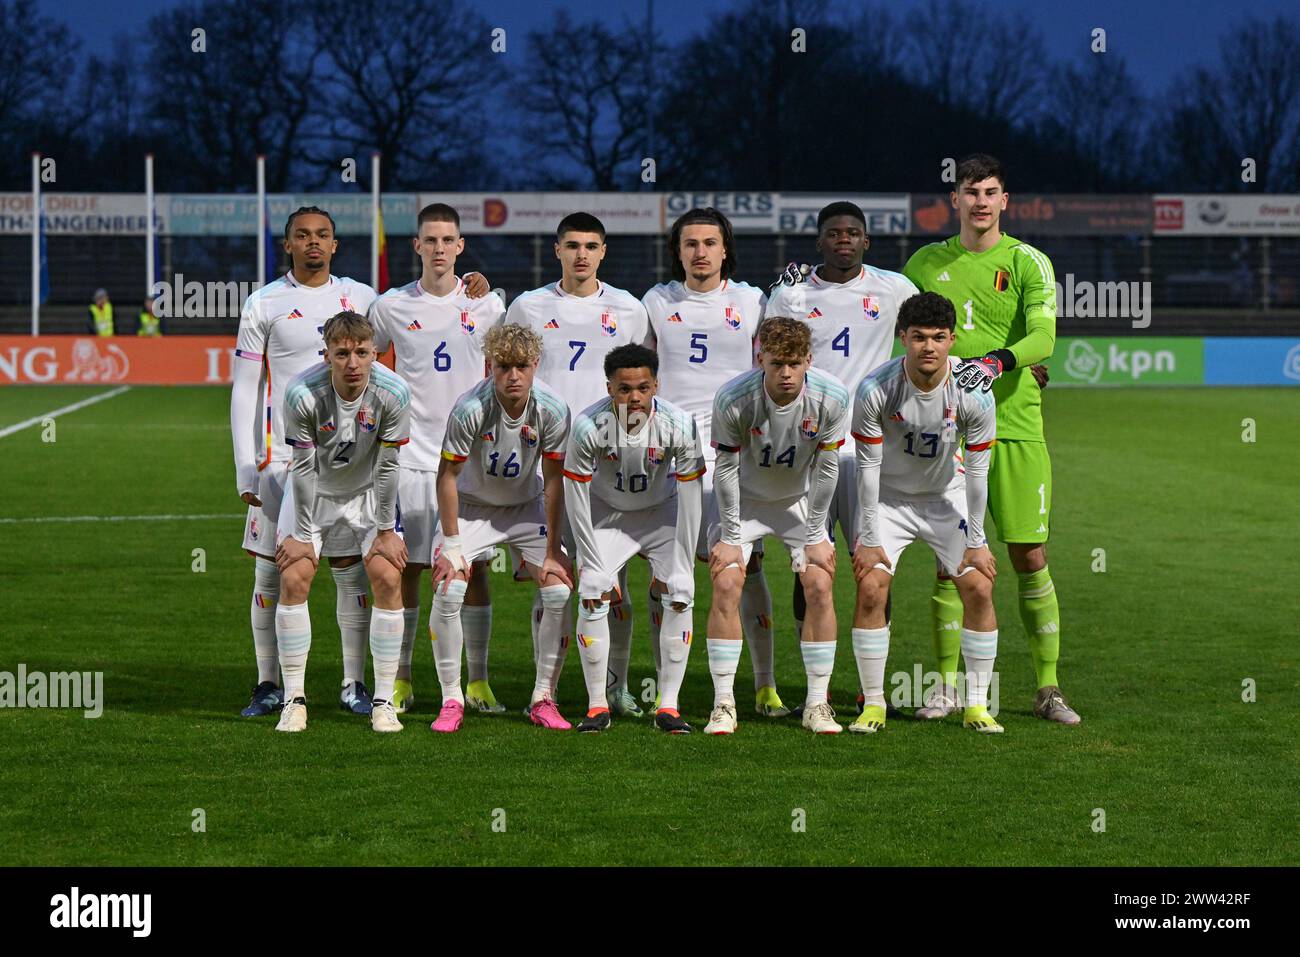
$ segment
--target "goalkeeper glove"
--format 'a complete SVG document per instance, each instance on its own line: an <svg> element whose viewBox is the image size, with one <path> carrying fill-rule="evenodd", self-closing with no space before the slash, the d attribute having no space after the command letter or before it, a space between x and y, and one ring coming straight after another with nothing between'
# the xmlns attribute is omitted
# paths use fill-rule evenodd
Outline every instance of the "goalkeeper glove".
<svg viewBox="0 0 1300 957"><path fill-rule="evenodd" d="M955 369L953 373L956 387L972 393L977 388L986 393L990 391L994 380L1015 367L1015 356L1008 350L998 348L981 357L963 360Z"/></svg>

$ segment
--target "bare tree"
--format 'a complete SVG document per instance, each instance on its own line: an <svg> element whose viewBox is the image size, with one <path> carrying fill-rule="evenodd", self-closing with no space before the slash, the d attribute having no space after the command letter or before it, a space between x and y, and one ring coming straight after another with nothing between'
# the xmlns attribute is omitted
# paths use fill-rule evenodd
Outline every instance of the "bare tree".
<svg viewBox="0 0 1300 957"><path fill-rule="evenodd" d="M303 133L318 124L322 99L318 66L322 56L309 24L296 9L275 0L207 0L173 9L152 18L146 32L155 41L147 61L150 114L162 138L170 189L224 190L251 183L257 153L267 154L267 189L284 192L296 185ZM206 50L197 51L190 32L197 27L205 31Z"/></svg>
<svg viewBox="0 0 1300 957"><path fill-rule="evenodd" d="M1077 186L1100 191L1137 189L1149 174L1142 167L1145 138L1145 101L1125 61L1116 54L1087 53L1082 63L1069 65L1049 82L1041 135L1072 150L1084 167L1096 170L1093 181Z"/></svg>
<svg viewBox="0 0 1300 957"><path fill-rule="evenodd" d="M47 152L72 145L86 116L85 106L70 94L72 75L67 65L77 63L80 42L73 37L67 27L38 14L32 0L0 0L0 70L0 155L5 155L3 178L9 188L26 188L28 181L26 153L35 148Z"/></svg>
<svg viewBox="0 0 1300 957"><path fill-rule="evenodd" d="M323 80L328 97L329 118L312 136L312 156L327 178L339 175L338 150L379 150L383 155L381 175L384 188L446 188L459 185L491 155L484 134L493 125L484 119L486 95L498 83L500 58L490 52L490 28L484 19L455 0L376 0L365 7L365 29L358 29L356 4L342 0L323 0L314 14L321 48L329 51L330 63ZM362 179L368 178L368 165L363 164Z"/></svg>
<svg viewBox="0 0 1300 957"><path fill-rule="evenodd" d="M549 29L532 31L528 36L527 57L522 74L513 85L514 96L525 117L521 134L525 153L532 155L533 180L548 185L610 190L636 189L652 97L645 80L646 57L650 55L650 39L629 26L617 33L597 22L575 24L563 10Z"/></svg>
<svg viewBox="0 0 1300 957"><path fill-rule="evenodd" d="M905 20L910 47L911 76L936 95L941 106L1000 112L1002 118L1018 125L1032 121L1037 114L1044 53L1042 37L1025 15L997 15L969 0L928 0L925 6L910 13Z"/></svg>

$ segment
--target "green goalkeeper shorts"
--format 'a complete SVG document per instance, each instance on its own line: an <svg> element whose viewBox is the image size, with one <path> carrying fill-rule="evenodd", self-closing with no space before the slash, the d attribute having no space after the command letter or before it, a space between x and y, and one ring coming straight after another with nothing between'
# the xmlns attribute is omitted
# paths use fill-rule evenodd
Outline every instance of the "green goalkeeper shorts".
<svg viewBox="0 0 1300 957"><path fill-rule="evenodd" d="M1050 457L1045 442L998 439L992 448L989 468L988 491L988 514L996 524L998 540L1004 543L1042 543L1048 540L1052 490Z"/></svg>

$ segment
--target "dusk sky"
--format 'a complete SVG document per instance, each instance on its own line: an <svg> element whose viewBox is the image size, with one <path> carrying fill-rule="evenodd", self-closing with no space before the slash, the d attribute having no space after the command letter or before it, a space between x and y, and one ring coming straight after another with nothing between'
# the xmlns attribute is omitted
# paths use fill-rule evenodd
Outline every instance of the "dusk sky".
<svg viewBox="0 0 1300 957"><path fill-rule="evenodd" d="M1098 25L1107 29L1109 51L1123 56L1148 93L1157 92L1187 64L1216 59L1220 36L1249 15L1266 18L1295 11L1295 0L1255 0L1247 6L1214 0L1184 0L1172 3L1147 0L1096 0L1089 2L1002 0L997 10L1021 10L1039 25L1054 63L1075 60L1086 48L1091 30ZM105 51L121 33L143 27L151 15L176 5L166 0L56 0L41 0L40 7L49 15L68 24L89 51ZM576 20L595 9L607 23L616 24L629 17L644 22L647 0L606 0L597 7L550 0L476 0L471 4L494 26L503 26L512 38L549 23L554 12L566 8ZM654 0L655 20L661 35L672 42L687 37L714 12L725 11L737 5L723 0ZM860 5L849 0L831 0L830 9L851 17ZM889 8L901 12L918 4L908 0L894 0ZM359 23L364 23L364 2L358 2ZM979 30L979 23L963 24L963 28ZM995 47L997 38L991 35L988 42Z"/></svg>

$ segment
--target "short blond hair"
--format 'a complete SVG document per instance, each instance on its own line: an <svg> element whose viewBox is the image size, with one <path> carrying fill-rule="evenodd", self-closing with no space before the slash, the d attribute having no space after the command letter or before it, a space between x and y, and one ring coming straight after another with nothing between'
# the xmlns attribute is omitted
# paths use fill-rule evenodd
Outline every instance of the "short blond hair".
<svg viewBox="0 0 1300 957"><path fill-rule="evenodd" d="M542 352L542 339L537 333L528 327L512 323L504 323L496 326L487 333L483 345L484 354L491 363L509 366L527 365L539 360Z"/></svg>
<svg viewBox="0 0 1300 957"><path fill-rule="evenodd" d="M812 346L811 328L805 323L792 317L781 316L769 316L760 323L758 334L761 351L773 358L792 359L805 357L811 354Z"/></svg>
<svg viewBox="0 0 1300 957"><path fill-rule="evenodd" d="M345 310L336 314L326 321L322 330L323 338L327 346L342 341L362 342L374 339L374 330L367 318L355 312Z"/></svg>

